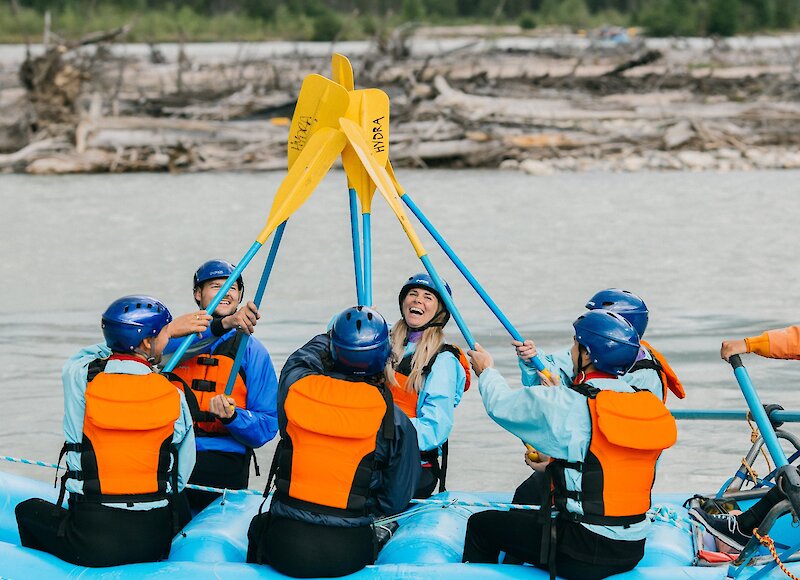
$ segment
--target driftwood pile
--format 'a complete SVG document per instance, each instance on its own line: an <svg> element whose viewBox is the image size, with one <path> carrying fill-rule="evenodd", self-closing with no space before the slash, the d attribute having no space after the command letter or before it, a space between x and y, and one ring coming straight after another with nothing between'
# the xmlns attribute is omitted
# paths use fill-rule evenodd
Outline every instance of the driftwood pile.
<svg viewBox="0 0 800 580"><path fill-rule="evenodd" d="M800 168L800 36L763 39L643 41L608 46L572 36L543 39L464 40L443 48L423 39L374 43L351 56L358 86L382 87L391 97L391 159L395 165L516 168L535 174L588 170ZM168 59L157 46L137 56L114 42L126 32L121 29L73 43L52 45L19 63L0 63L0 172L56 173L120 171L184 171L280 169L286 166L287 121L304 75L313 72L329 74L329 53L319 57L296 50L282 56L252 58L245 49L231 57L193 55L193 45L177 47L177 54Z"/></svg>

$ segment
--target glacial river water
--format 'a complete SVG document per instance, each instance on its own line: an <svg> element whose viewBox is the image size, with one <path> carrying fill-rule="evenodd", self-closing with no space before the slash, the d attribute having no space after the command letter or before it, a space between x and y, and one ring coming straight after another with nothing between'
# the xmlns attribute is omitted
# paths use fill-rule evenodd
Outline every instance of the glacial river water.
<svg viewBox="0 0 800 580"><path fill-rule="evenodd" d="M720 341L800 321L800 270L798 263L800 200L800 172L706 173L568 174L542 178L500 171L399 171L399 179L524 336L533 338L543 351L560 348L571 341L571 323L595 290L615 285L641 293L652 311L647 339L666 354L686 385L687 399L669 401L671 407L743 409L744 403L729 366L718 358ZM129 292L158 295L177 314L193 309L191 277L198 264L212 256L238 261L263 227L282 172L261 174L137 174L46 177L0 176L0 349L0 388L4 409L0 423L0 454L55 462L62 440L61 365L79 347L98 341L100 312L114 299ZM324 328L331 315L355 301L345 182L342 172L332 172L309 201L290 220L266 296L256 336L266 344L278 369L293 350ZM487 418L475 387L456 410L448 482L452 490L509 490L526 476L521 443ZM663 455L655 488L662 491L714 490L733 472L750 444L746 423L682 421L677 445ZM374 302L390 321L398 318L396 292L406 277L422 268L394 216L378 197L374 205ZM435 264L451 284L457 304L478 340L495 355L497 365L514 386L520 382L508 335L420 226L419 230ZM781 403L787 409L800 409L800 362L768 360L750 355L744 359L764 401ZM52 478L52 470L0 462L1 469L45 480ZM248 295L252 297L266 253L263 249L245 274ZM257 451L263 472L267 472L275 442ZM447 330L454 343L465 344L452 321ZM251 487L263 487L264 476L251 479Z"/></svg>

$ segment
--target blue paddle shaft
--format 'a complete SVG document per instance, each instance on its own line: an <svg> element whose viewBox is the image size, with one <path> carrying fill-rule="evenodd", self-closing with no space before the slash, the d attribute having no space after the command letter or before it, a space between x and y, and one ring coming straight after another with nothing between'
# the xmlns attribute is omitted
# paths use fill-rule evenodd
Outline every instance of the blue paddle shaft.
<svg viewBox="0 0 800 580"><path fill-rule="evenodd" d="M670 411L674 418L678 420L710 420L731 421L746 420L748 411L744 410L717 410L695 409L671 409ZM787 423L800 422L800 411L784 410L774 410L767 415L770 420L778 421Z"/></svg>
<svg viewBox="0 0 800 580"><path fill-rule="evenodd" d="M355 189L349 187L349 197L350 217L352 241L357 301L359 305L367 305L364 301L364 295L363 278L361 260L361 253L359 241L359 233L357 217L358 216L357 199L357 193Z"/></svg>
<svg viewBox="0 0 800 580"><path fill-rule="evenodd" d="M456 322L462 334L470 349L474 349L475 342L474 338L460 313L456 307L450 295L447 291L441 278L435 269L427 255L424 255L419 258L436 285L437 290L451 315Z"/></svg>
<svg viewBox="0 0 800 580"><path fill-rule="evenodd" d="M509 333L514 340L523 342L523 338L510 321L504 314L454 251L406 192L401 198L454 264L479 295ZM525 364L532 364L540 372L545 371L545 365L537 354Z"/></svg>
<svg viewBox="0 0 800 580"><path fill-rule="evenodd" d="M211 301L206 310L207 314L212 314L221 301L255 255L262 246L261 242L255 241L239 263ZM185 337L183 341L172 355L170 359L163 369L164 373L173 371L184 355L195 338L196 334L191 334Z"/></svg>
<svg viewBox="0 0 800 580"><path fill-rule="evenodd" d="M754 418L772 458L778 468L788 465L786 456L779 443L778 439L747 372L738 354L730 357L729 362L733 368L735 376L746 401L752 417Z"/></svg>
<svg viewBox="0 0 800 580"><path fill-rule="evenodd" d="M254 297L253 301L257 309L259 308L277 255L278 250L287 222L283 221L275 231L270 249L260 281ZM243 334L236 353L231 371L226 384L225 395L230 396L233 390L235 380L240 368L245 350L249 339L249 335Z"/></svg>
<svg viewBox="0 0 800 580"><path fill-rule="evenodd" d="M363 246L364 253L363 282L363 287L364 305L371 306L373 301L372 294L372 255L371 232L371 214L367 212L362 214Z"/></svg>

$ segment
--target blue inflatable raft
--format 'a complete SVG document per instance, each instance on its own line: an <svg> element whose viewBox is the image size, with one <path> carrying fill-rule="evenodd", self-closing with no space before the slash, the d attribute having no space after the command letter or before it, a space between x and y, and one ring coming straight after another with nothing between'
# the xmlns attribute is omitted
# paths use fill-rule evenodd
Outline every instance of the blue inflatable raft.
<svg viewBox="0 0 800 580"><path fill-rule="evenodd" d="M170 556L166 561L105 568L87 568L67 563L51 555L20 546L13 507L30 496L55 501L54 489L41 482L0 472L0 578L25 580L45 578L117 579L160 578L201 580L215 578L283 578L270 567L246 564L246 533L250 521L263 499L253 495L228 495L224 501L217 500L195 517L174 540ZM460 564L467 519L471 514L486 508L468 504L509 501L504 494L447 492L433 498L453 503L412 507L395 534L382 550L376 563L354 574L352 578L457 578L464 580L475 578L548 578L547 572L529 566ZM729 565L715 566L699 565L698 550L703 548L701 530L689 520L687 511L682 505L688 495L656 495L650 516L654 523L646 545L646 555L636 569L616 577L628 579L725 578L729 570ZM782 517L771 530L771 535L780 544L795 545L800 539L800 532L791 527L790 517ZM738 578L785 577L782 572L768 562L742 568ZM800 574L800 561L786 566L796 574Z"/></svg>

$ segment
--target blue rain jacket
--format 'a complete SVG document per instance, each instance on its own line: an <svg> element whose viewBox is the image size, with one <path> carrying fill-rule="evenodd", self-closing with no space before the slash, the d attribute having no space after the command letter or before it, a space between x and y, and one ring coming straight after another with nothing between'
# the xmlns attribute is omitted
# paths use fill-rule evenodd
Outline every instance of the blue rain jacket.
<svg viewBox="0 0 800 580"><path fill-rule="evenodd" d="M211 437L196 437L197 452L216 451L246 453L248 448L258 448L274 438L277 432L277 377L269 353L262 343L251 336L248 340L242 360L242 368L247 378L245 382L247 388L246 409L237 409L233 419L225 425L230 434ZM191 349L191 357L201 354L213 354L219 345L235 336L235 328L218 337L213 337L209 328ZM174 352L184 339L170 339L165 351Z"/></svg>
<svg viewBox="0 0 800 580"><path fill-rule="evenodd" d="M354 527L368 525L373 518L397 514L406 508L415 491L421 470L417 442L417 435L408 417L395 405L394 410L394 440L384 439L381 429L376 435L375 463L378 467L373 473L367 505L370 516L359 518L345 518L318 513L285 505L276 500L270 505L270 512L278 516L333 527ZM285 436L288 421L284 411L284 404L291 385L304 377L314 374L343 378L343 375L325 369L322 360L323 353L330 351L330 340L327 334L321 334L312 339L288 358L281 372L278 399L278 415L281 434Z"/></svg>

